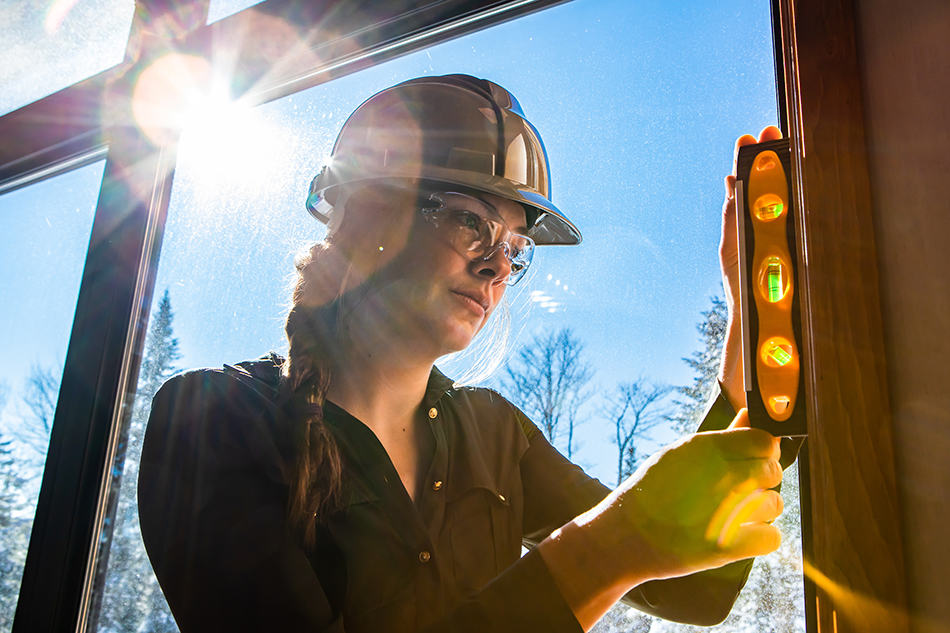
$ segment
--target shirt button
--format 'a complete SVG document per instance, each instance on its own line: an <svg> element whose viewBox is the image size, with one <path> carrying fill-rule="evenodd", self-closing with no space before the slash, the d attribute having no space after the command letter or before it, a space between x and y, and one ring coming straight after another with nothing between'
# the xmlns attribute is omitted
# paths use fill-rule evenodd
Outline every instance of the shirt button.
<svg viewBox="0 0 950 633"><path fill-rule="evenodd" d="M432 483L432 489L433 491L437 491L441 490L443 486L443 482L441 480L437 480Z"/></svg>
<svg viewBox="0 0 950 633"><path fill-rule="evenodd" d="M418 553L418 557L420 561L425 564L429 562L431 558L431 555L429 551L424 550Z"/></svg>
<svg viewBox="0 0 950 633"><path fill-rule="evenodd" d="M430 419L434 419L438 416L438 412L437 408L433 407L428 410L428 416Z"/></svg>

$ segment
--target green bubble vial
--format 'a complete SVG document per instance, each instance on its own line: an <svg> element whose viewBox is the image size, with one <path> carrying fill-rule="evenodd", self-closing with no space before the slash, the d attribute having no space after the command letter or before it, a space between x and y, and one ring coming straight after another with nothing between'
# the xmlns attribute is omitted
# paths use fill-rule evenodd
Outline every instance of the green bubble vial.
<svg viewBox="0 0 950 633"><path fill-rule="evenodd" d="M770 302L776 302L781 299L782 291L782 271L780 263L774 263L769 265L767 273L768 277L768 298Z"/></svg>
<svg viewBox="0 0 950 633"><path fill-rule="evenodd" d="M757 198L753 205L754 216L760 220L769 221L781 217L784 212L784 201L778 196L771 193L767 193Z"/></svg>
<svg viewBox="0 0 950 633"><path fill-rule="evenodd" d="M775 343L771 343L768 348L766 353L771 360L775 362L779 366L786 366L792 359L792 354L785 347Z"/></svg>
<svg viewBox="0 0 950 633"><path fill-rule="evenodd" d="M765 259L760 270L761 271L759 281L761 291L766 300L771 303L776 303L782 300L786 295L789 289L789 280L786 267L777 256L772 256Z"/></svg>

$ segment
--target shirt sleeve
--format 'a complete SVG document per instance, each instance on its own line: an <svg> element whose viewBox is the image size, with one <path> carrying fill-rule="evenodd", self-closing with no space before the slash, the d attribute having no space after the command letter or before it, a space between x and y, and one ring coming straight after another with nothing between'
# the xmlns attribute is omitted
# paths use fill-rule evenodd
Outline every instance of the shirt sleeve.
<svg viewBox="0 0 950 633"><path fill-rule="evenodd" d="M278 445L272 425L277 415L248 415L274 404L220 372L203 370L171 379L154 397L143 450L139 478L139 509L142 534L151 563L182 633L213 631L246 632L261 631L342 633L345 629L343 615L334 610L333 589L320 582L320 561L305 552L290 535L285 520L286 483L280 465L286 461L287 447ZM436 622L424 628L425 633L465 633L518 632L581 633L581 629L538 552L520 559L476 594L460 602Z"/></svg>
<svg viewBox="0 0 950 633"><path fill-rule="evenodd" d="M478 593L460 602L445 619L425 629L424 633L582 633L582 628L561 593L539 553L529 552L497 577Z"/></svg>
<svg viewBox="0 0 950 633"><path fill-rule="evenodd" d="M541 541L552 531L599 503L611 490L565 458L547 442L542 433L520 412L522 426L529 438L529 447L522 459L521 467L525 493L524 536L526 545L531 546ZM647 582L633 589L622 599L625 603L651 615L678 622L707 626L717 624L727 617L750 572L753 559L747 559L718 568L679 578ZM720 392L705 413L701 431L726 428L734 416L732 407Z"/></svg>

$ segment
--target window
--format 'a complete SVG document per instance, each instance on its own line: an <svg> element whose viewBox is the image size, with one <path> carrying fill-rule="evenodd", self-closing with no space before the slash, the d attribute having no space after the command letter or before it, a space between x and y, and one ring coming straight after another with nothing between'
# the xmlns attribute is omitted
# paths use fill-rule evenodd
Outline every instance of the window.
<svg viewBox="0 0 950 633"><path fill-rule="evenodd" d="M0 233L4 241L0 254L0 292L6 308L0 313L0 343L5 360L0 367L0 518L0 564L3 570L0 585L0 631L9 631L11 627L42 478L79 285L82 266L88 244L96 198L103 171L102 161L0 197Z"/></svg>
<svg viewBox="0 0 950 633"><path fill-rule="evenodd" d="M641 389L690 385L694 374L681 359L702 351L696 326L722 313L710 297L721 293L716 255L723 177L730 169L734 138L776 121L767 7L737 2L727 7L645 5L592 1L569 3L408 55L254 108L231 106L210 113L182 133L144 358L165 357L164 376L178 368L234 363L284 348L281 319L294 252L324 232L302 209L309 179L319 170L346 115L375 91L416 75L463 72L492 79L512 90L543 137L551 157L555 202L582 228L586 241L578 248L539 248L531 277L512 297L517 336L511 359L519 346L565 328L594 372L586 388L593 393L576 410L577 428L569 445L566 420L557 431L554 443L607 484L694 422L684 420L676 430L662 416L682 413L676 391L667 390L648 412L654 424L635 439L636 452L619 455L607 413L621 386L642 378ZM174 629L148 567L138 533L134 491L137 456L151 395L161 380L143 370L123 429L113 483L119 486L114 520L104 524L90 630ZM786 475L786 544L781 553L759 562L742 600L721 631L756 630L765 618L787 631L804 629L796 472ZM684 630L617 607L599 626L601 631L649 627L655 631ZM447 359L446 370L456 376L467 359ZM504 382L504 370L490 380Z"/></svg>
<svg viewBox="0 0 950 633"><path fill-rule="evenodd" d="M125 53L134 6L133 0L96 0L92 2L77 2L69 0L56 0L39 6L33 3L6 2L0 9L0 20L4 25L4 45L0 50L0 82L4 87L0 100L0 114L8 112L84 79L122 61Z"/></svg>

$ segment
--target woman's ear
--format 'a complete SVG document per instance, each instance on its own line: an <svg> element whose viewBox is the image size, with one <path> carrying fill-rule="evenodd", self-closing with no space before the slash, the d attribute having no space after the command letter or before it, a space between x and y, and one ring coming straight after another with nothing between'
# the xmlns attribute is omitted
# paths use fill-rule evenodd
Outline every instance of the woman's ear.
<svg viewBox="0 0 950 633"><path fill-rule="evenodd" d="M407 247L418 202L417 186L412 185L388 183L373 183L351 192L345 199L345 218L332 233L332 242L339 247L356 270L365 278L389 262Z"/></svg>

